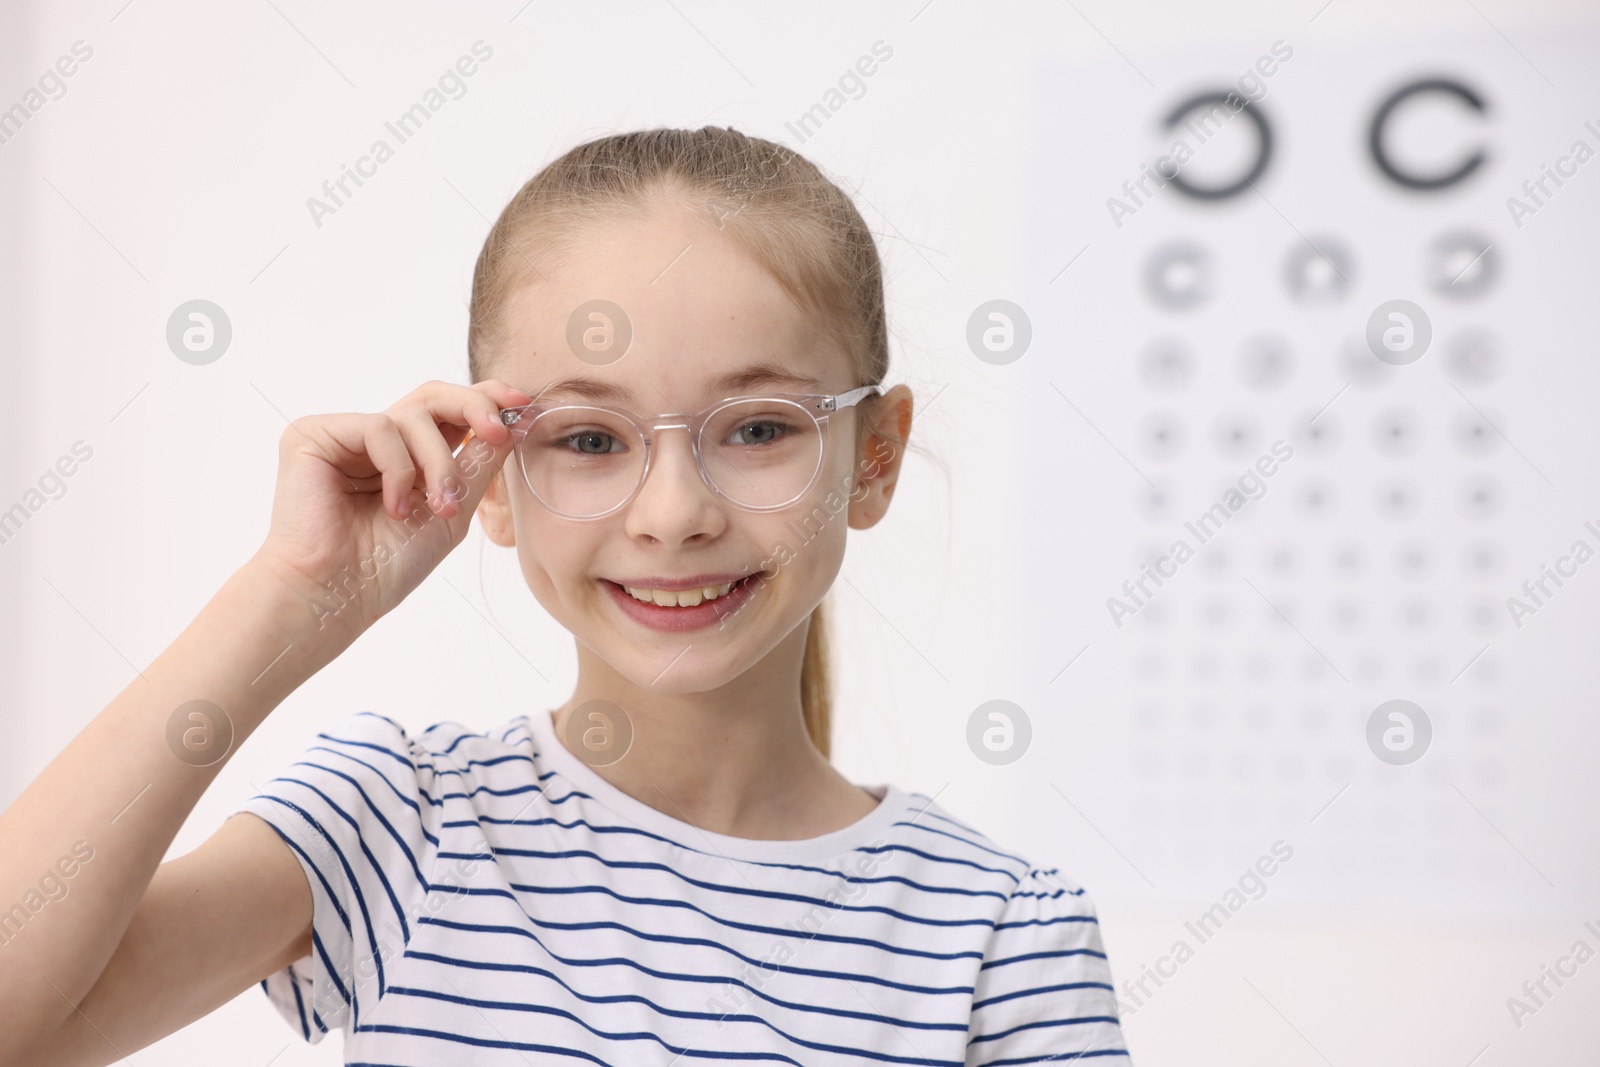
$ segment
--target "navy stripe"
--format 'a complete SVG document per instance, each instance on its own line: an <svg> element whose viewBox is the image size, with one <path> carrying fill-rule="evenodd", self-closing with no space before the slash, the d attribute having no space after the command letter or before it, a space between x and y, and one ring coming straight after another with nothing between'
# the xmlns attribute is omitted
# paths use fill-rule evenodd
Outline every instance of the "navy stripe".
<svg viewBox="0 0 1600 1067"><path fill-rule="evenodd" d="M712 858L727 859L721 854L693 848L645 830L633 827L590 823L582 819L565 822L552 817L532 819L519 818L507 819L479 814L475 819L463 819L443 822L440 829L479 826L484 824L529 827L551 825L566 829L582 827L598 834L625 834L670 844L685 851ZM956 893L999 896L995 891L928 885L897 876L885 876L880 878L852 877L846 871L812 865L771 861L744 860L740 862L766 867L822 874L855 882L898 881L911 887L934 893ZM841 854L841 864L846 856L868 851L864 847ZM511 849L501 849L506 852L514 854Z"/></svg>
<svg viewBox="0 0 1600 1067"><path fill-rule="evenodd" d="M294 993L296 1008L299 1013L303 1037L309 1042L310 1038L310 1027L305 1015L304 1005L298 978L291 963L289 966L290 986Z"/></svg>
<svg viewBox="0 0 1600 1067"><path fill-rule="evenodd" d="M1081 1059L1089 1059L1110 1056L1130 1056L1126 1049L1104 1049L1100 1050L1076 1052L1069 1055L1065 1052L1055 1052L1048 1055L1014 1058L1006 1058L985 1061L977 1067L1013 1067L1026 1064L1051 1063L1059 1065L1071 1063Z"/></svg>
<svg viewBox="0 0 1600 1067"><path fill-rule="evenodd" d="M560 859L582 858L593 860L608 868L619 870L629 869L656 870L673 876L689 884L718 892L771 899L787 900L819 906L852 910L849 905L835 905L823 898L798 894L742 888L736 885L710 882L691 878L670 865L657 862L629 860L610 860L591 850L573 849L558 851L491 846L493 853L440 852L437 858L485 861L492 861L497 854L529 858ZM992 897L1004 901L1009 895L990 890L975 890L956 887L926 887L902 877L852 877L842 872L821 872L842 877L847 884L898 882L926 892L952 894L970 897Z"/></svg>
<svg viewBox="0 0 1600 1067"><path fill-rule="evenodd" d="M325 944L317 931L313 930L313 950L322 961L330 983L341 998L342 1002L348 1005L352 1003L352 994L346 988L340 978L338 970L326 948ZM318 1017L320 1026L320 1018L314 1009L313 1015ZM321 1028L325 1033L327 1029L324 1024Z"/></svg>
<svg viewBox="0 0 1600 1067"><path fill-rule="evenodd" d="M475 1037L420 1028L375 1024L360 1029L381 1032L418 1035L464 1045L525 1051L536 1051L577 1057L601 1064L606 1063L585 1052L544 1044ZM803 1047L829 1052L852 1055L879 1062L910 1065L914 1067L963 1067L960 1060L939 1060L896 1056L810 1041L796 1041ZM677 1056L692 1058L750 1061L761 1060L800 1064L789 1057L757 1052L716 1051L674 1046L650 1034L638 1034L640 1038L655 1040ZM476 1003L462 998L467 1004Z"/></svg>
<svg viewBox="0 0 1600 1067"><path fill-rule="evenodd" d="M639 898L629 897L603 886L567 887L543 887L512 885L512 889L533 893L556 894L571 894L583 892L595 892L605 894L627 903L641 903L690 909L721 926L784 937L793 935L793 931L781 927L741 922L715 916L686 902L656 898ZM927 956L932 954L881 941L844 935L819 933L811 934L809 939L844 944L856 944L899 954ZM505 897L523 903L512 893L498 888L478 887L451 887L458 892L467 895ZM981 952L969 950L938 958L981 957Z"/></svg>
<svg viewBox="0 0 1600 1067"><path fill-rule="evenodd" d="M969 1046L1005 1038L1013 1034L1039 1028L1070 1026L1097 1023L1107 1023L1120 1026L1119 1020L1114 1016L1099 1015L1055 1020L1040 1020L1021 1024L1002 1031L975 1037L968 1042Z"/></svg>
<svg viewBox="0 0 1600 1067"><path fill-rule="evenodd" d="M859 851L874 853L897 851L908 852L931 861L961 865L1007 877L1014 883L1019 883L1020 879L1018 875L997 868L987 867L970 860L951 857L934 855L907 845L890 845L881 847L867 847Z"/></svg>
<svg viewBox="0 0 1600 1067"><path fill-rule="evenodd" d="M597 959L561 957L548 948L538 936L527 930L513 927L470 924L424 916L418 921L479 933L498 933L529 938L560 962L574 966L627 966L658 976L662 975L692 982L704 980L702 976L653 971L630 959L615 957ZM842 975L833 972L783 965L785 973L803 974L815 977L863 982L922 995L963 995L969 998L974 990L972 986L931 987L895 982L875 975L857 974ZM558 929L615 928L652 940L716 948L749 965L763 967L763 963L717 942L669 935L644 935L615 923L606 921L571 924L532 920L538 926ZM549 972L530 966L504 964L506 968L544 974ZM423 955L419 951L408 955Z"/></svg>
<svg viewBox="0 0 1600 1067"><path fill-rule="evenodd" d="M1000 995L980 1001L974 1001L971 1006L972 1011L976 1012L986 1007L1024 997L1036 996L1048 993L1080 989L1102 989L1115 992L1109 983L1095 982L1076 982L1022 990Z"/></svg>
<svg viewBox="0 0 1600 1067"><path fill-rule="evenodd" d="M468 1046L540 1052L580 1059L607 1067L612 1067L604 1061L586 1052L548 1044L479 1038L424 1028L387 1025L372 1025L359 1028L365 1031L420 1036ZM683 1049L668 1045L668 1049L681 1055L742 1060L774 1059L778 1062L799 1064L788 1057L776 1057L758 1053L714 1053Z"/></svg>
<svg viewBox="0 0 1600 1067"><path fill-rule="evenodd" d="M542 886L508 882L511 889L532 894L567 894L600 893L628 903L656 905L661 907L689 909L715 922L731 926L741 925L717 916L688 901L657 897L637 897L625 895L602 885ZM992 920L982 917L967 919L936 919L913 916L884 906L836 907L824 902L824 906L840 911L885 914L903 921L935 927L992 927Z"/></svg>
<svg viewBox="0 0 1600 1067"><path fill-rule="evenodd" d="M971 839L934 827L926 826L915 820L902 820L891 824L897 826L905 826L946 837L966 844L1001 858L1007 859L1012 861L1025 869L1029 866L1027 861L1015 855L1008 853L976 840Z"/></svg>
<svg viewBox="0 0 1600 1067"><path fill-rule="evenodd" d="M739 979L716 975L698 975L657 970L622 957L589 960L564 957L543 946L553 960L566 965L599 967L616 966L629 967L656 978L715 987L738 986L750 994L776 1006L800 1013L810 1013L918 1029L967 1032L965 1022L925 1022L891 1018L879 1014L839 1008L829 1008L778 999ZM726 1013L698 1012L667 1008L641 995L629 993L605 995L583 994L553 971L536 965L476 961L419 951L407 951L407 957L468 969L535 975L550 979L572 996L589 1003L639 1003L664 1016L703 1020L726 1019ZM753 1019L790 1040L795 1036L786 1034L764 1019Z"/></svg>
<svg viewBox="0 0 1600 1067"><path fill-rule="evenodd" d="M996 925L996 931L1029 927L1053 925L1061 923L1098 923L1098 918L1093 915L1067 915L1048 919L1032 919L1024 921L1008 922L1003 922Z"/></svg>
<svg viewBox="0 0 1600 1067"><path fill-rule="evenodd" d="M1085 955L1103 959L1107 958L1105 953L1086 948L1037 952L993 960L986 961L979 970L986 970L991 968L1019 962L1024 962L1041 959L1060 958L1078 955Z"/></svg>

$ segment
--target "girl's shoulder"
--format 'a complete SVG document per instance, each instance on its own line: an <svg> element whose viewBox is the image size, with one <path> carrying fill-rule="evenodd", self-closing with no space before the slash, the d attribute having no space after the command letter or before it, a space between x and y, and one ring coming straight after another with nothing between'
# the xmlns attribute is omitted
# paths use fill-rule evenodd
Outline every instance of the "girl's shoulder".
<svg viewBox="0 0 1600 1067"><path fill-rule="evenodd" d="M337 751L368 751L386 766L409 765L420 777L471 776L481 769L534 761L535 751L526 716L519 715L486 727L475 728L454 720L439 720L408 726L381 712L365 710L347 715L317 734L308 751L334 746Z"/></svg>
<svg viewBox="0 0 1600 1067"><path fill-rule="evenodd" d="M441 756L455 756L463 750L479 757L487 749L505 749L528 743L531 739L526 715L517 715L489 726L474 728L453 719L437 720L409 727L386 714L369 710L352 713L330 726L323 734L332 737L362 740L396 749L406 749Z"/></svg>
<svg viewBox="0 0 1600 1067"><path fill-rule="evenodd" d="M464 805L514 803L514 793L536 791L538 775L529 775L534 756L516 719L487 730L474 730L450 719L410 728L389 715L364 709L332 722L308 741L298 758L251 797L243 807L273 824L305 861L322 858L328 882L355 876L361 864L349 862L352 853L385 867L398 862L416 872L418 882L426 886L425 871L444 834L457 831Z"/></svg>
<svg viewBox="0 0 1600 1067"><path fill-rule="evenodd" d="M931 849L936 841L946 850L993 871L1007 875L1015 884L1011 895L1018 898L1055 900L1064 897L1086 897L1084 887L1054 866L1045 866L1011 848L998 843L987 834L970 823L954 816L932 798L917 792L907 792L909 803L907 818L896 824L916 833L906 835L908 843L920 835Z"/></svg>
<svg viewBox="0 0 1600 1067"><path fill-rule="evenodd" d="M958 886L975 895L988 898L987 912L991 922L989 954L1001 954L1043 941L1069 942L1099 953L1097 905L1083 885L1059 867L1000 843L970 822L957 817L923 793L910 792L905 815L891 824L896 834L883 851L904 853L910 858L902 873L920 883Z"/></svg>

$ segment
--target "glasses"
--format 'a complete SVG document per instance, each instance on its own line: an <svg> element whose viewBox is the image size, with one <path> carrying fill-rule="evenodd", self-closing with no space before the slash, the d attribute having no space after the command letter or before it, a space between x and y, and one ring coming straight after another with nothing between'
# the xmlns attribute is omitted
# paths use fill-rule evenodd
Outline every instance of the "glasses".
<svg viewBox="0 0 1600 1067"><path fill-rule="evenodd" d="M724 398L694 415L668 413L645 417L615 406L535 403L501 410L501 419L515 434L517 461L529 491L550 511L571 519L598 519L626 505L637 493L649 471L656 432L667 429L687 429L698 470L710 489L740 509L760 512L780 509L794 503L812 487L821 469L825 435L831 413L847 409L880 392L870 384L839 394L778 393Z"/></svg>

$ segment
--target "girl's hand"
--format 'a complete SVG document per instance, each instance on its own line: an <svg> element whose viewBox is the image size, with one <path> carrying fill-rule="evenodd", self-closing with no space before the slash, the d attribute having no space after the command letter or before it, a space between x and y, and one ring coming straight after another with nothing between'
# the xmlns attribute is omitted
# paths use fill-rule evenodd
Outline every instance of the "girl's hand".
<svg viewBox="0 0 1600 1067"><path fill-rule="evenodd" d="M280 440L280 463L268 535L252 560L289 584L325 626L335 626L349 642L401 602L465 536L485 489L513 449L513 435L499 418L499 409L529 403L531 398L496 378L468 386L433 381L424 384L380 414L331 414L294 419Z"/></svg>

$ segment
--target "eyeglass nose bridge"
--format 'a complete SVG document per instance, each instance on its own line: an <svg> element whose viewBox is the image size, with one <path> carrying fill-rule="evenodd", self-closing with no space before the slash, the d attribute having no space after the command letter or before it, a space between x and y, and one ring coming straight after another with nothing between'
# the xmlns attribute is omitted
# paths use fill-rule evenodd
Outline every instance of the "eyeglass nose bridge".
<svg viewBox="0 0 1600 1067"><path fill-rule="evenodd" d="M655 432L668 429L684 429L697 438L700 432L700 426L680 415L661 415L638 420L638 427L646 444L652 446ZM673 423L661 420L675 419L680 420Z"/></svg>
<svg viewBox="0 0 1600 1067"><path fill-rule="evenodd" d="M702 456L703 428L713 411L708 410L695 416L667 413L646 417L640 417L635 420L645 447L644 460L637 483L624 501L611 510L615 511L631 503L643 488L653 466L656 452L656 436L661 431L672 429L683 429L688 433L691 452L702 483L716 496L728 499L726 494L713 480Z"/></svg>

